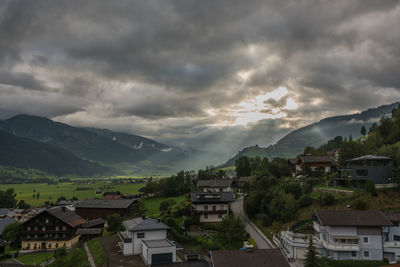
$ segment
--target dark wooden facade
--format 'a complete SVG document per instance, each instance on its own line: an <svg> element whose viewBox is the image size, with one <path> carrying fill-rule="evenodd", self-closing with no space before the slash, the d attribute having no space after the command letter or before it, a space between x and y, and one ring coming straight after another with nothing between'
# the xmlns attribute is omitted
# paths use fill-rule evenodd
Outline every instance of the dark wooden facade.
<svg viewBox="0 0 400 267"><path fill-rule="evenodd" d="M112 214L118 214L122 217L128 217L130 214L130 209L128 208L105 208L97 207L99 208L75 207L75 212L83 218L87 220L93 220L91 219L101 218L107 220L107 217Z"/></svg>

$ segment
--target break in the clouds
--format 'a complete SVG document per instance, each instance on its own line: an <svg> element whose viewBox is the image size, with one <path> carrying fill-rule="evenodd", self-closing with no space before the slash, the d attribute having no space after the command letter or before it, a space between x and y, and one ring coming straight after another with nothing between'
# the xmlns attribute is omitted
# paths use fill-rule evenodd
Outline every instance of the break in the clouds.
<svg viewBox="0 0 400 267"><path fill-rule="evenodd" d="M0 5L0 116L4 118L21 113L41 115L76 125L104 127L131 132L174 144L207 149L218 149L228 153L250 144L268 145L289 131L327 116L348 113L379 105L397 101L400 97L400 13L400 4L398 0L319 1L315 0L263 1L220 0L142 1L37 1L1 0Z"/></svg>

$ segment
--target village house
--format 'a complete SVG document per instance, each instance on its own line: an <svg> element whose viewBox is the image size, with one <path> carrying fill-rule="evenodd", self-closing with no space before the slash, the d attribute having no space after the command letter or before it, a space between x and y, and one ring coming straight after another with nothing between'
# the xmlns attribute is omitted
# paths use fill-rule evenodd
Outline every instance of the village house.
<svg viewBox="0 0 400 267"><path fill-rule="evenodd" d="M314 211L313 216L313 228L314 232L313 239L313 243L320 255L326 257L336 260L383 260L386 254L385 251L383 229L386 227L394 227L393 223L380 211L361 211L347 210L345 211ZM282 231L280 237L279 242L289 258L300 259L304 259L307 251L308 241L308 236L304 234L297 234L290 231Z"/></svg>
<svg viewBox="0 0 400 267"><path fill-rule="evenodd" d="M101 218L106 220L109 215L114 214L118 214L123 217L127 217L131 215L132 211L131 210L132 205L138 201L134 199L86 199L78 202L75 206L75 212L79 215L87 220L95 219L97 218Z"/></svg>
<svg viewBox="0 0 400 267"><path fill-rule="evenodd" d="M119 244L124 255L140 255L145 263L146 265L159 264L166 264L176 262L176 247L175 243L167 239L167 232L170 228L160 221L143 216L141 217L122 222L126 229L118 234L121 241Z"/></svg>
<svg viewBox="0 0 400 267"><path fill-rule="evenodd" d="M309 169L312 171L319 171L325 173L331 172L336 170L337 163L336 162L332 157L328 156L319 156L301 155L303 156L298 156L295 162L296 162L294 167L296 173L299 172L307 170L305 169ZM292 168L293 166L294 161L293 159L289 159L288 163L292 163Z"/></svg>
<svg viewBox="0 0 400 267"><path fill-rule="evenodd" d="M208 193L200 192L191 192L190 195L192 203L194 207L194 212L200 216L200 222L205 223L205 222L210 223L217 223L222 221L225 216L229 215L229 203L234 202L234 197L233 193L229 192Z"/></svg>
<svg viewBox="0 0 400 267"><path fill-rule="evenodd" d="M386 217L387 218L392 222L393 226L383 227L384 243L384 257L389 260L390 263L393 263L400 262L400 212L388 212L384 213Z"/></svg>
<svg viewBox="0 0 400 267"><path fill-rule="evenodd" d="M21 237L22 243L22 250L37 250L54 249L58 247L64 246L67 248L73 247L79 240L80 235L77 235L78 227L82 224L86 222L82 217L64 207L56 207L45 210L24 222L21 227L22 231Z"/></svg>
<svg viewBox="0 0 400 267"><path fill-rule="evenodd" d="M394 183L393 178L393 160L388 157L377 155L367 155L355 158L348 161L347 162L348 167L345 169L341 169L339 177L335 181L338 186L344 184L348 181L357 186L363 185L368 179L372 181L377 185L381 185Z"/></svg>
<svg viewBox="0 0 400 267"><path fill-rule="evenodd" d="M197 186L200 191L207 192L231 192L232 190L231 186L232 184L232 180L228 179L213 179L209 180L199 180L197 184Z"/></svg>
<svg viewBox="0 0 400 267"><path fill-rule="evenodd" d="M211 267L241 267L245 266L258 267L291 267L288 261L280 249L260 249L255 251L248 250L216 251L210 251Z"/></svg>

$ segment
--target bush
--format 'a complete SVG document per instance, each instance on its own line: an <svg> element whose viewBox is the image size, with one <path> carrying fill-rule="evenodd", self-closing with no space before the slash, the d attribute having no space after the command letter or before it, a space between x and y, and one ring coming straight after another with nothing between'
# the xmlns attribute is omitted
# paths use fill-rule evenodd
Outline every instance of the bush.
<svg viewBox="0 0 400 267"><path fill-rule="evenodd" d="M372 196L377 196L377 192L375 186L375 185L372 180L368 179L365 184L365 188L366 192L370 194Z"/></svg>
<svg viewBox="0 0 400 267"><path fill-rule="evenodd" d="M333 194L329 193L321 193L319 197L319 204L322 206L332 206L334 204L335 200L335 196Z"/></svg>
<svg viewBox="0 0 400 267"><path fill-rule="evenodd" d="M56 248L54 251L54 257L56 260L62 258L66 255L66 247L64 246L62 247Z"/></svg>
<svg viewBox="0 0 400 267"><path fill-rule="evenodd" d="M173 198L169 198L165 200L160 203L159 210L162 212L166 212L170 211L172 207L176 204L176 200Z"/></svg>
<svg viewBox="0 0 400 267"><path fill-rule="evenodd" d="M368 208L368 204L364 201L360 199L356 200L353 204L353 207L358 210L367 210Z"/></svg>
<svg viewBox="0 0 400 267"><path fill-rule="evenodd" d="M110 232L115 232L113 233L124 230L124 226L122 225L123 219L119 214L112 214L107 217L107 219L108 229L106 229Z"/></svg>
<svg viewBox="0 0 400 267"><path fill-rule="evenodd" d="M313 204L313 200L310 196L306 195L302 195L304 196L301 196L298 202L298 204L299 208L303 208L311 206Z"/></svg>

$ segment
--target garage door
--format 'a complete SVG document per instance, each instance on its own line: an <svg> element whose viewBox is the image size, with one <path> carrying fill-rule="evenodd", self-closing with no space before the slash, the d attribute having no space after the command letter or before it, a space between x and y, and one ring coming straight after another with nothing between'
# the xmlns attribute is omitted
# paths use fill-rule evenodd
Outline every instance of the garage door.
<svg viewBox="0 0 400 267"><path fill-rule="evenodd" d="M303 260L306 258L307 250L306 248L296 248L296 259L300 259Z"/></svg>
<svg viewBox="0 0 400 267"><path fill-rule="evenodd" d="M173 259L172 261L173 256L172 253L163 253L161 254L152 254L152 264L159 264L172 263Z"/></svg>

